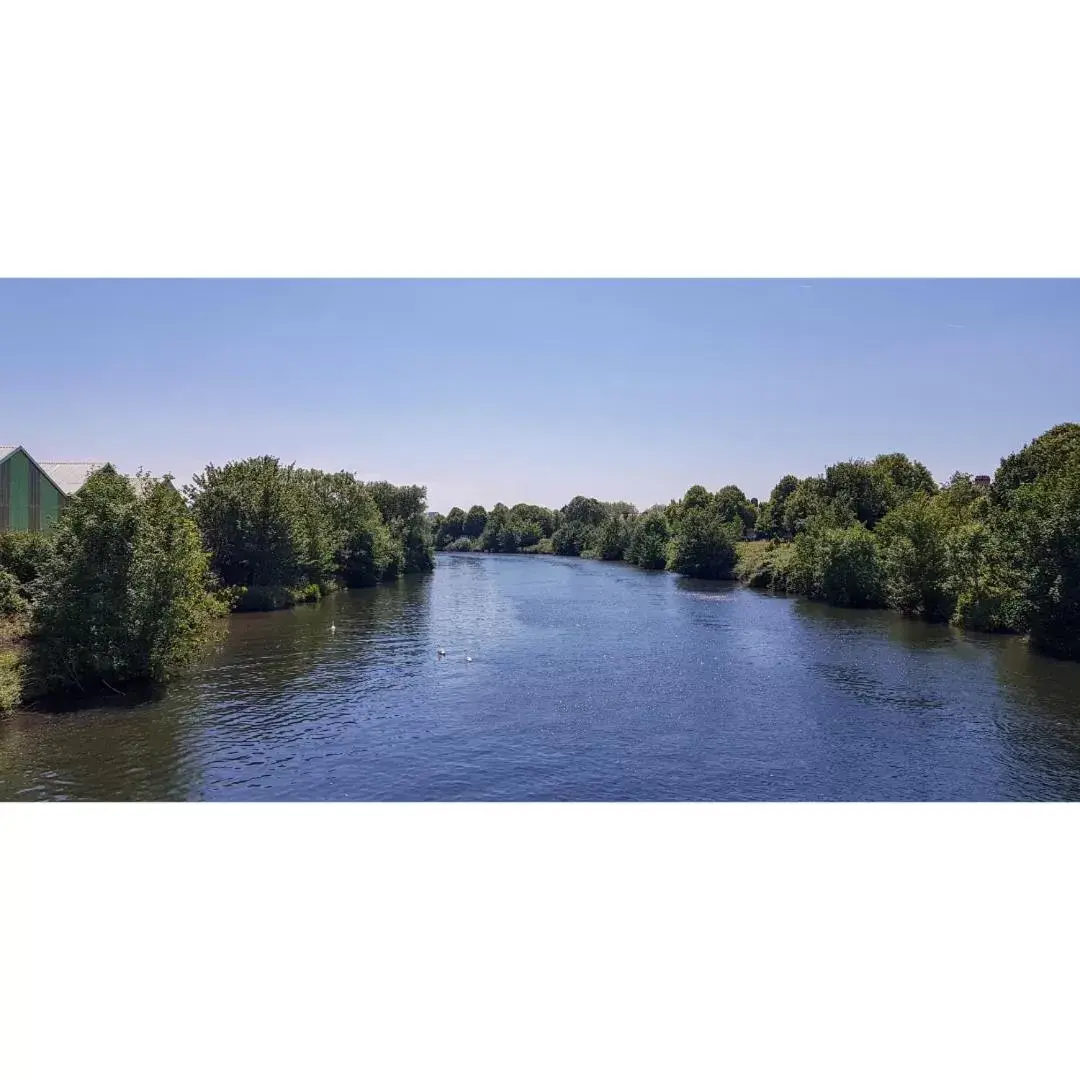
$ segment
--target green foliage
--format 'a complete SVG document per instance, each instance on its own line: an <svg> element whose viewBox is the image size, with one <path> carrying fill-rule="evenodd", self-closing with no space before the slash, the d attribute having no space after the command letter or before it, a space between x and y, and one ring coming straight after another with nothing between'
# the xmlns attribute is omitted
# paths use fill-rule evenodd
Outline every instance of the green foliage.
<svg viewBox="0 0 1080 1080"><path fill-rule="evenodd" d="M0 618L10 618L25 615L29 610L29 601L23 596L21 584L14 574L0 567Z"/></svg>
<svg viewBox="0 0 1080 1080"><path fill-rule="evenodd" d="M623 517L612 514L605 518L595 530L591 540L591 549L596 558L607 561L622 560L630 539L631 529L629 522Z"/></svg>
<svg viewBox="0 0 1080 1080"><path fill-rule="evenodd" d="M487 512L483 506L475 505L469 509L465 518L463 528L463 535L471 539L479 538L485 529L487 521Z"/></svg>
<svg viewBox="0 0 1080 1080"><path fill-rule="evenodd" d="M751 587L781 592L788 591L791 585L790 569L794 548L792 544L766 540L736 544L737 554L736 577Z"/></svg>
<svg viewBox="0 0 1080 1080"><path fill-rule="evenodd" d="M1012 493L1008 512L1011 519L1008 527L1014 541L1013 551L1020 561L1024 599L1026 603L1031 644L1037 651L1064 659L1080 660L1080 467L1080 463L1053 472L1047 471L1036 481L1018 488Z"/></svg>
<svg viewBox="0 0 1080 1080"><path fill-rule="evenodd" d="M437 550L445 550L455 541L464 535L466 517L464 511L458 507L453 507L444 519L433 525L435 532L434 542Z"/></svg>
<svg viewBox="0 0 1080 1080"><path fill-rule="evenodd" d="M22 695L22 682L19 656L13 651L0 651L0 714L13 709L20 703Z"/></svg>
<svg viewBox="0 0 1080 1080"><path fill-rule="evenodd" d="M310 522L303 505L304 492L292 466L282 466L276 458L266 456L228 463L223 468L210 464L186 489L196 521L211 557L212 569L224 586L288 587L304 581L311 547L307 533Z"/></svg>
<svg viewBox="0 0 1080 1080"><path fill-rule="evenodd" d="M1051 476L1080 469L1080 424L1066 423L1051 428L1018 451L1002 459L994 477L992 496L996 504L1007 503L1011 495L1019 489Z"/></svg>
<svg viewBox="0 0 1080 1080"><path fill-rule="evenodd" d="M577 495L560 511L564 523L574 524L579 523L587 527L597 526L601 524L607 515L604 505L596 499Z"/></svg>
<svg viewBox="0 0 1080 1080"><path fill-rule="evenodd" d="M757 510L749 501L743 492L736 485L728 485L717 491L713 497L713 503L716 512L722 520L737 523L740 537L753 530L758 514Z"/></svg>
<svg viewBox="0 0 1080 1080"><path fill-rule="evenodd" d="M39 578L53 551L53 538L51 533L31 532L2 532L0 536L0 571L7 571L14 577L20 586L32 586Z"/></svg>
<svg viewBox="0 0 1080 1080"><path fill-rule="evenodd" d="M564 521L555 531L551 539L554 554L565 556L578 556L585 548L589 539L589 529L582 521Z"/></svg>
<svg viewBox="0 0 1080 1080"><path fill-rule="evenodd" d="M778 534L785 538L793 538L807 527L811 520L822 515L825 509L825 499L824 482L820 477L809 477L800 481L783 502L783 510L779 517L774 516L778 523Z"/></svg>
<svg viewBox="0 0 1080 1080"><path fill-rule="evenodd" d="M695 500L692 506L681 511L679 525L669 542L667 556L667 569L684 576L706 579L723 579L732 577L736 559L735 544L741 533L738 526L721 518L712 505L703 506Z"/></svg>
<svg viewBox="0 0 1080 1080"><path fill-rule="evenodd" d="M281 465L277 459L265 457L230 463L221 468L211 465L187 489L193 512L211 557L214 572L224 588L242 587L250 591L244 603L276 606L286 597L327 591L338 578L351 587L372 585L405 574L430 572L434 565L434 545L426 510L426 490L417 486L397 487L384 481L364 485L347 472L330 473Z"/></svg>
<svg viewBox="0 0 1080 1080"><path fill-rule="evenodd" d="M209 559L185 502L169 484L147 483L145 497L137 499L128 481L109 466L96 473L68 504L55 532L55 550L42 575L40 598L34 608L27 659L28 681L42 692L86 692L135 680L163 681L192 662L210 639L217 608L208 591Z"/></svg>
<svg viewBox="0 0 1080 1080"><path fill-rule="evenodd" d="M875 537L861 522L844 528L815 523L800 532L795 541L790 570L790 579L793 590L814 599L822 600L835 606L866 607L879 606L884 598L885 588L884 574Z"/></svg>
<svg viewBox="0 0 1080 1080"><path fill-rule="evenodd" d="M785 528L785 514L788 501L801 482L794 475L788 474L775 485L768 500L759 507L756 525L758 536L767 539L789 539L790 535Z"/></svg>
<svg viewBox="0 0 1080 1080"><path fill-rule="evenodd" d="M947 542L946 521L942 507L921 491L887 514L878 525L877 534L881 543L886 580L886 592L890 606L909 616L919 616L930 621L947 621L952 615L954 600L949 588L950 563Z"/></svg>
<svg viewBox="0 0 1080 1080"><path fill-rule="evenodd" d="M473 550L472 542L467 536L463 536L451 542L445 550L455 552L469 551Z"/></svg>
<svg viewBox="0 0 1080 1080"><path fill-rule="evenodd" d="M825 502L842 518L852 518L872 529L896 502L896 496L885 470L876 468L872 464L859 460L837 463L827 468L821 493Z"/></svg>
<svg viewBox="0 0 1080 1080"><path fill-rule="evenodd" d="M646 569L662 569L666 566L667 550L671 532L667 516L662 508L654 508L638 516L632 523L629 540L624 555L625 561Z"/></svg>
<svg viewBox="0 0 1080 1080"><path fill-rule="evenodd" d="M885 479L891 490L890 498L893 505L919 494L932 495L938 491L937 486L926 466L919 462L910 460L905 454L895 452L877 456L872 463L871 468Z"/></svg>

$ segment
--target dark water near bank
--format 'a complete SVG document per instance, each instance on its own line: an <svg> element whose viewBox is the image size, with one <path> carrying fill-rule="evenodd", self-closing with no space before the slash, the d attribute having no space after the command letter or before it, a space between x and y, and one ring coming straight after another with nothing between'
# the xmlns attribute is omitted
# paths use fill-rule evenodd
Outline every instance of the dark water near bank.
<svg viewBox="0 0 1080 1080"><path fill-rule="evenodd" d="M1080 795L1080 666L1032 657L1017 639L970 637L877 612L846 612L721 584L691 583L618 565L548 558L442 555L434 578L335 596L316 607L233 618L229 640L198 671L174 685L164 697L57 714L22 714L0 723L0 797L11 799L241 799L906 800L1077 799Z"/></svg>

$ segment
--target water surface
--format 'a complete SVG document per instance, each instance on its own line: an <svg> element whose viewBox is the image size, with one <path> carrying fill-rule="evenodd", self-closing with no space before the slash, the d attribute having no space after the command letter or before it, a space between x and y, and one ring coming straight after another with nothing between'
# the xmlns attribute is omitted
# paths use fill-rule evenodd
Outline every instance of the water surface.
<svg viewBox="0 0 1080 1080"><path fill-rule="evenodd" d="M96 707L60 713L24 713L0 722L0 799L414 800L928 800L1075 799L1080 797L1080 665L1032 657L1017 639L970 635L901 619L890 613L844 611L722 584L697 583L619 565L556 557L440 555L434 577L333 596L315 607L232 618L230 637L200 668L153 698L127 696Z"/></svg>

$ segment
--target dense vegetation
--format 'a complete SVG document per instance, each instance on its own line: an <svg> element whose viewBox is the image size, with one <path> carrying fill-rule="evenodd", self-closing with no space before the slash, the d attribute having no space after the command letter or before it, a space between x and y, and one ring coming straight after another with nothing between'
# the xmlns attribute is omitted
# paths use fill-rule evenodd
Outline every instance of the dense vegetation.
<svg viewBox="0 0 1080 1080"><path fill-rule="evenodd" d="M633 506L579 496L557 511L531 505L459 508L435 517L435 543L438 550L539 553L623 560L648 569L666 569L695 578L740 578L752 586L793 593L841 606L894 608L906 616L979 630L1026 633L1034 649L1053 656L1080 660L1080 425L1063 423L1002 460L991 484L979 485L969 474L957 473L940 488L925 466L901 453L836 463L815 477L783 476L762 505L732 485L712 493L696 484L679 500L638 513Z"/></svg>
<svg viewBox="0 0 1080 1080"><path fill-rule="evenodd" d="M226 610L269 609L319 597L338 586L367 586L434 569L434 550L533 553L615 560L700 578L740 578L755 587L795 593L836 605L892 607L904 615L978 630L1025 633L1036 651L1080 661L1080 425L1063 423L1002 460L989 486L959 472L940 488L924 466L899 453L833 464L817 477L784 476L761 505L730 484L714 492L695 484L680 499L645 511L580 495L558 510L522 503L428 515L423 487L360 482L350 474L297 468L267 456L207 468L180 494L171 485L141 476L136 484L107 467L95 474L69 504L53 535L0 533L0 710L43 692L87 693L140 680L164 682L194 659L214 634L215 616Z"/></svg>
<svg viewBox="0 0 1080 1080"><path fill-rule="evenodd" d="M141 681L162 683L191 664L221 627L215 617L229 610L270 609L317 598L340 586L367 586L434 569L434 549L423 487L358 482L352 474L300 469L265 456L206 468L181 494L170 483L140 476L133 482L109 467L97 471L69 502L53 534L0 533L0 711L42 694L88 694Z"/></svg>

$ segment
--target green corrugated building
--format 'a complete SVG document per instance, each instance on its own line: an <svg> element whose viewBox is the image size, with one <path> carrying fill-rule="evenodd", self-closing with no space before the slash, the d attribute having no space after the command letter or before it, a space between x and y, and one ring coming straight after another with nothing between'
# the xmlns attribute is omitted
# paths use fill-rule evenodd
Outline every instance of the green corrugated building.
<svg viewBox="0 0 1080 1080"><path fill-rule="evenodd" d="M96 462L37 462L20 446L0 446L0 531L49 531L57 520L67 498L78 490L95 470L105 464Z"/></svg>

